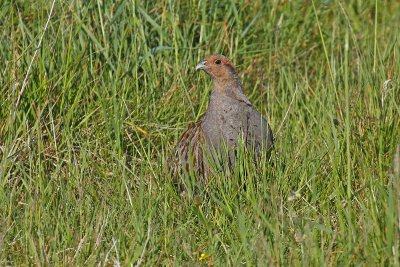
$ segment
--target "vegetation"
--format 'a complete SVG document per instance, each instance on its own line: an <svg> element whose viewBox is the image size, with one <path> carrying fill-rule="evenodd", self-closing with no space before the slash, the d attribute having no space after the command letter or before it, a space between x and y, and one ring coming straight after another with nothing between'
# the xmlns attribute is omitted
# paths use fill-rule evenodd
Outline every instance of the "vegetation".
<svg viewBox="0 0 400 267"><path fill-rule="evenodd" d="M400 117L400 47L399 43L400 1L340 1L336 0L278 1L138 1L134 0L42 1L5 0L0 2L0 119L0 265L49 265L90 266L94 265L181 266L246 266L295 265L312 266L399 265L400 179L399 169ZM269 120L276 135L276 144L270 161L257 168L251 164L246 155L231 173L216 172L212 181L195 196L180 196L165 168L173 146L188 124L198 119L205 110L211 82L205 74L195 72L195 65L210 53L223 53L231 58L242 78L244 89L253 103Z"/></svg>

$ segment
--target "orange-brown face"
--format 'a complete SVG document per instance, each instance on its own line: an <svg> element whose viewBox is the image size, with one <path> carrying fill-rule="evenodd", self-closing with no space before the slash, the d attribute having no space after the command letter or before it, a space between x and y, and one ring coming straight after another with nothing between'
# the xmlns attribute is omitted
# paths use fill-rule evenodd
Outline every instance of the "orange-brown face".
<svg viewBox="0 0 400 267"><path fill-rule="evenodd" d="M235 69L228 58L222 55L212 55L208 57L203 61L196 66L196 70L203 70L207 73L213 78L218 80L223 79L228 79L232 77L232 75L236 75L236 73Z"/></svg>

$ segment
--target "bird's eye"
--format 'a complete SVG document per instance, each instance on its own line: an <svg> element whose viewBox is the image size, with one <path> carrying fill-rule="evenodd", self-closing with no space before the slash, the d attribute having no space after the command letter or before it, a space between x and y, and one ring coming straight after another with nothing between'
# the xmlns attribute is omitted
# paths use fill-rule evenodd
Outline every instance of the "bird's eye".
<svg viewBox="0 0 400 267"><path fill-rule="evenodd" d="M221 60L216 60L215 63L216 64L218 65L221 64Z"/></svg>

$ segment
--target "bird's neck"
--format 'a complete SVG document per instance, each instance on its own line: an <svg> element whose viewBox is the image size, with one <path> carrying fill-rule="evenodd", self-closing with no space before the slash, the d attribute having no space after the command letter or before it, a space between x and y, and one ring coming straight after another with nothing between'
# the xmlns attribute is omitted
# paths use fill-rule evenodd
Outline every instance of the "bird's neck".
<svg viewBox="0 0 400 267"><path fill-rule="evenodd" d="M242 90L242 86L239 77L236 75L232 76L234 77L229 77L229 79L214 79L212 92L210 98L210 104L214 103L214 98L220 98L222 94L222 96L227 97L243 102L250 103L248 99L244 94Z"/></svg>
<svg viewBox="0 0 400 267"><path fill-rule="evenodd" d="M217 78L213 79L213 90L222 93L226 94L233 93L242 93L242 86L239 77L236 75L232 75L232 76L224 78Z"/></svg>

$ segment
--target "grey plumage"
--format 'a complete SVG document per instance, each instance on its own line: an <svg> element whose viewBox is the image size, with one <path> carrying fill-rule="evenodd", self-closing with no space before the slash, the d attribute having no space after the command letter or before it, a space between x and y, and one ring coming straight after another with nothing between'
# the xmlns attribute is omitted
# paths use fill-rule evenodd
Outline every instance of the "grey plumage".
<svg viewBox="0 0 400 267"><path fill-rule="evenodd" d="M254 149L255 156L258 157L263 148L268 156L274 141L271 129L268 123L255 108L244 94L242 88L239 78L229 59L221 55L211 55L204 61L199 64L196 69L202 69L211 76L213 80L213 88L210 97L208 109L200 121L188 128L179 141L175 148L175 160L173 164L174 175L179 176L184 168L188 172L193 171L197 174L206 178L210 175L209 160L216 160L218 154L227 149L229 163L232 165L235 161L235 152L241 137L245 143L248 149Z"/></svg>

